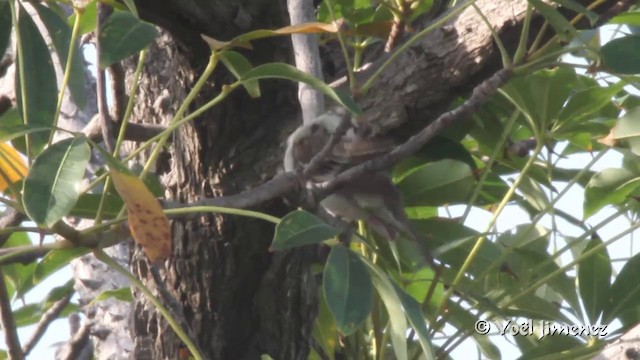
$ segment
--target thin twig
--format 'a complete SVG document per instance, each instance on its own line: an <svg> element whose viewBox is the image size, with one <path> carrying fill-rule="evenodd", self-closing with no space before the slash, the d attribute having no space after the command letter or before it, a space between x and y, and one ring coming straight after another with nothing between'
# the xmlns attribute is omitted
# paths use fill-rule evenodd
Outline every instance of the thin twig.
<svg viewBox="0 0 640 360"><path fill-rule="evenodd" d="M115 139L113 127L114 123L109 113L106 95L106 82L105 69L100 65L101 51L101 45L100 32L103 25L110 12L110 8L106 5L100 2L97 4L98 8L97 18L98 16L98 24L96 28L96 54L98 67L96 81L97 91L98 111L99 109L102 137L106 148L108 152L112 153L115 146Z"/></svg>
<svg viewBox="0 0 640 360"><path fill-rule="evenodd" d="M33 349L44 334L51 323L58 318L60 314L70 302L74 292L70 292L67 296L59 300L48 310L44 313L42 317L38 323L34 332L29 340L27 341L22 350L26 357Z"/></svg>
<svg viewBox="0 0 640 360"><path fill-rule="evenodd" d="M15 360L19 360L24 358L17 332L17 327L14 319L9 296L6 286L1 268L0 269L0 312L3 332L5 333L5 341L9 355L9 359Z"/></svg>

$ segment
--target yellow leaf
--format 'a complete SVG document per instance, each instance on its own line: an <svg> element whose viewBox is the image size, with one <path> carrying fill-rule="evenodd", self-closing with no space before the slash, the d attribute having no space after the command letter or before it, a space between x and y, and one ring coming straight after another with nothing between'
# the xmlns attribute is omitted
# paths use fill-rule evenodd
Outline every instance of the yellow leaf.
<svg viewBox="0 0 640 360"><path fill-rule="evenodd" d="M22 157L12 146L7 143L0 143L0 192L5 192L11 183L12 185L25 177L27 173L27 167Z"/></svg>
<svg viewBox="0 0 640 360"><path fill-rule="evenodd" d="M129 226L132 236L136 242L142 246L145 253L152 262L159 260L163 260L171 255L171 235L169 222L158 201L139 178L113 169L110 172L115 188L122 198L127 209Z"/></svg>

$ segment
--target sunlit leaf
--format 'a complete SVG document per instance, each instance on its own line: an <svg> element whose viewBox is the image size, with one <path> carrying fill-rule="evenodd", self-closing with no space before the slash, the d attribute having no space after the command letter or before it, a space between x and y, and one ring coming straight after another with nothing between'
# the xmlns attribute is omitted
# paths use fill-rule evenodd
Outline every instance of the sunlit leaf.
<svg viewBox="0 0 640 360"><path fill-rule="evenodd" d="M75 18L79 12L80 14L79 34L83 35L95 30L97 23L97 1L93 1L86 6L86 7L82 9L78 9L78 12L74 12L69 18L68 23L71 28L75 22Z"/></svg>
<svg viewBox="0 0 640 360"><path fill-rule="evenodd" d="M0 192L4 192L8 189L9 185L14 184L23 179L27 174L27 167L23 158L12 146L7 143L0 143Z"/></svg>
<svg viewBox="0 0 640 360"><path fill-rule="evenodd" d="M243 56L241 54L234 51L226 50L228 51L221 51L218 55L221 61L234 76L238 79L242 78L247 72L253 68L250 62ZM251 97L256 98L261 96L260 91L259 82L257 81L249 81L243 84L243 85Z"/></svg>
<svg viewBox="0 0 640 360"><path fill-rule="evenodd" d="M551 6L541 0L528 0L534 8L541 13L544 17L555 30L559 38L565 40L570 40L571 36L575 35L575 28L571 24L558 10Z"/></svg>
<svg viewBox="0 0 640 360"><path fill-rule="evenodd" d="M610 134L612 138L618 141L625 141L629 146L632 152L637 155L640 155L640 106L627 111L624 115L619 118L615 126L612 130Z"/></svg>
<svg viewBox="0 0 640 360"><path fill-rule="evenodd" d="M624 202L632 192L640 186L640 177L636 173L624 168L612 168L605 169L595 174L591 179L585 190L584 207L584 217L587 218L595 213L605 206L612 204L619 204Z"/></svg>
<svg viewBox="0 0 640 360"><path fill-rule="evenodd" d="M102 292L91 301L90 304L94 304L98 302L113 298L114 299L126 302L133 302L133 296L130 287L123 287L118 289L112 290L107 290Z"/></svg>
<svg viewBox="0 0 640 360"><path fill-rule="evenodd" d="M619 14L615 16L609 20L609 24L622 24L640 27L640 12L633 11L631 12L624 12Z"/></svg>

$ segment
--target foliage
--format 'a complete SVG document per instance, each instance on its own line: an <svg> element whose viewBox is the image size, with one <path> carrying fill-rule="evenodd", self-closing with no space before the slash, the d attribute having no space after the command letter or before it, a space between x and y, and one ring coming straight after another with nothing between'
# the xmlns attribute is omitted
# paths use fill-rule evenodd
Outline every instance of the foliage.
<svg viewBox="0 0 640 360"><path fill-rule="evenodd" d="M347 247L334 239L341 232L308 212L297 210L279 220L263 216L277 223L271 250L276 251L311 245L332 246L322 273L321 305L314 329L315 347L308 358L335 358L338 352L360 359L384 359L391 350L397 359L444 358L469 337L486 358L501 358L501 349L478 327L479 321L499 322L547 321L555 324L608 325L620 320L623 331L640 322L639 254L628 258L615 278L608 247L639 227L637 200L640 190L637 119L640 113L637 91L640 51L638 32L618 29L618 37L600 46L592 30L576 29L573 20L584 17L597 24L597 15L572 0L548 2L529 0L530 10L525 20L528 30L534 9L554 32L552 37L532 33L533 44L523 41L514 54L508 54L497 37L505 67L513 68L516 75L473 114L471 124L435 139L420 152L396 165L392 175L407 204L407 212L442 268L430 269L419 256L415 244L403 239L393 244L369 231L365 224ZM9 295L17 300L72 259L93 250L105 262L104 243L87 242L81 236L123 231L119 224L129 219L132 236L143 246L152 261L170 255L169 222L149 189L150 169L170 134L241 87L253 97L260 97L260 82L273 77L307 83L355 114L361 113L352 95L365 93L378 74L357 84L353 75L369 46L392 37L392 27L405 27L443 3L439 1L396 1L324 0L318 9L318 22L270 30L257 30L226 41L206 38L211 47L211 60L164 133L142 144L130 157L121 159L104 152L82 135L69 133L70 138L52 143L60 107L54 95L68 87L77 104L85 102L76 37L95 29L95 1L65 19L54 2L33 5L48 31L65 70L65 81L59 90L52 60L44 37L22 3L0 2L0 55L8 47L12 27L16 31L18 68L16 79L17 108L0 115L0 138L14 145L3 144L0 153L0 183L5 205L27 215L43 233L60 232L60 221L68 215L95 220L95 225L74 238L42 246L48 252L39 263L16 264L16 258L36 248L25 235L34 229L23 226L2 230L12 234L0 254L0 263ZM321 33L324 41L340 41L349 69L352 94L338 92L319 80L284 63L254 65L234 48L250 48L252 40L298 33ZM155 27L139 19L130 0L116 9L101 31L100 67L105 67L146 49L156 35ZM566 337L511 337L524 358L538 358L563 351L566 358L593 355L616 337L612 331L602 335ZM212 101L186 115L186 110L213 71L221 64L236 77ZM39 303L23 305L13 312L18 326L30 324L72 289L67 285ZM524 210L530 222L499 231L496 224L507 206ZM583 211L563 212L557 205L572 187L584 187ZM102 152L109 170L92 179L85 172L92 148ZM632 224L604 241L597 232L614 217L627 217ZM125 167L126 160L148 148L153 154L138 176ZM617 151L623 159L622 167L593 171L594 164L608 152ZM561 166L562 157L585 154L593 160L579 171ZM610 24L640 25L640 13L629 11L611 19ZM130 291L123 289L102 295L96 301L112 297L130 300ZM566 236L558 220L575 225L581 231L577 236ZM467 226L475 214L489 215L479 230ZM437 216L458 204L464 209L460 218ZM586 222L613 206L615 215L590 225ZM446 15L453 16L473 3L468 0ZM583 63L569 63L565 54L579 56ZM259 216L243 210L219 209L247 216ZM434 342L435 335L445 332L446 340ZM556 6L573 11L568 19ZM71 303L61 314L67 314L77 307ZM412 35L413 40L428 33L424 31ZM172 326L180 326L164 311ZM190 347L191 354L199 358L198 350ZM16 149L28 160L26 166Z"/></svg>

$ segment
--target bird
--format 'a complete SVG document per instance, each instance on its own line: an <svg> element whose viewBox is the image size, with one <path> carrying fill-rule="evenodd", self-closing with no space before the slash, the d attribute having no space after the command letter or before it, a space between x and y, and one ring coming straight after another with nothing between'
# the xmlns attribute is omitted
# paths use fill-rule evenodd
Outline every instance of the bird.
<svg viewBox="0 0 640 360"><path fill-rule="evenodd" d="M395 241L403 234L420 247L427 261L432 265L434 260L424 247L424 241L410 222L405 213L401 195L386 171L367 171L339 187L336 191L320 201L320 205L330 214L348 222L364 220L380 235L388 240ZM327 182L349 168L391 151L397 145L391 138L380 136L367 136L355 127L355 123L352 120L347 130L307 180L312 185ZM344 116L349 116L341 109L331 110L300 126L288 138L283 163L285 171L302 172L316 154L320 152L341 123Z"/></svg>

